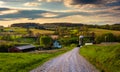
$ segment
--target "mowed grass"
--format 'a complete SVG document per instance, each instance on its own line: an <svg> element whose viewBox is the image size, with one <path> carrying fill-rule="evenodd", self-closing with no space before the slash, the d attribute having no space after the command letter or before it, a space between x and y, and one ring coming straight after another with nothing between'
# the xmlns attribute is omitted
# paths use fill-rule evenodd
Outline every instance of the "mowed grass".
<svg viewBox="0 0 120 72"><path fill-rule="evenodd" d="M117 45L102 45L104 46L100 45L95 45L89 46L85 46L80 49L80 54L82 55L93 64L99 69L100 69L101 72L120 72L120 44L115 44Z"/></svg>
<svg viewBox="0 0 120 72"><path fill-rule="evenodd" d="M28 72L33 69L40 65L41 65L45 62L52 58L57 56L68 51L72 49L74 47L65 47L65 48L53 50L44 51L40 52L32 53L0 53L0 72Z"/></svg>
<svg viewBox="0 0 120 72"><path fill-rule="evenodd" d="M88 29L92 32L95 32L96 36L97 36L107 33L112 33L117 36L118 35L120 35L120 31L109 30L101 29L93 28Z"/></svg>

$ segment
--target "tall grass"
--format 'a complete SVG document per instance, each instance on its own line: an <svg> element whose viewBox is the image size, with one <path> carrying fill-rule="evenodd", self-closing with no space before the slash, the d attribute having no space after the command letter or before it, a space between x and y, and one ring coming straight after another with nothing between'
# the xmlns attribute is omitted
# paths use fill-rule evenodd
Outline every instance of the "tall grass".
<svg viewBox="0 0 120 72"><path fill-rule="evenodd" d="M120 72L120 44L116 44L118 45L103 45L105 46L100 45L86 46L82 47L80 50L80 54L81 54L93 64L97 67L103 72Z"/></svg>

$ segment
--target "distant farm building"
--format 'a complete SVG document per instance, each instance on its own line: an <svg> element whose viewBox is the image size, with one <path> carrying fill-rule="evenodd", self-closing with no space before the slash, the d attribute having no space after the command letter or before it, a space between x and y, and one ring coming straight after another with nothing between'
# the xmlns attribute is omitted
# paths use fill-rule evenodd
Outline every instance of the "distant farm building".
<svg viewBox="0 0 120 72"><path fill-rule="evenodd" d="M56 39L53 43L53 47L57 48L61 48L62 47L58 41Z"/></svg>
<svg viewBox="0 0 120 72"><path fill-rule="evenodd" d="M58 39L60 37L57 35L51 35L50 37L54 40Z"/></svg>
<svg viewBox="0 0 120 72"><path fill-rule="evenodd" d="M8 51L11 52L26 52L35 50L35 46L31 45L26 45L22 46L16 46L11 48L10 47Z"/></svg>

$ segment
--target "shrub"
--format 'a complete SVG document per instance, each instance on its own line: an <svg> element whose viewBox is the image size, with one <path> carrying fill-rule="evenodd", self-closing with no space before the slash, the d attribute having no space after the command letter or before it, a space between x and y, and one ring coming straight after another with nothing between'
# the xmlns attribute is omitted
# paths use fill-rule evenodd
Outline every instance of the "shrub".
<svg viewBox="0 0 120 72"><path fill-rule="evenodd" d="M47 36L41 36L40 41L40 45L44 47L45 48L49 48L51 46L52 42L52 41L51 37Z"/></svg>
<svg viewBox="0 0 120 72"><path fill-rule="evenodd" d="M111 33L106 33L100 36L97 36L95 40L97 42L95 43L107 42L112 42L116 41L116 36L115 36Z"/></svg>
<svg viewBox="0 0 120 72"><path fill-rule="evenodd" d="M120 35L116 36L116 41L119 42L120 42Z"/></svg>
<svg viewBox="0 0 120 72"><path fill-rule="evenodd" d="M8 52L8 48L10 48L15 44L9 43L1 43L0 46L0 52Z"/></svg>
<svg viewBox="0 0 120 72"><path fill-rule="evenodd" d="M79 42L78 41L78 37L74 37L70 38L62 38L59 40L62 45L67 45L74 44L78 44Z"/></svg>

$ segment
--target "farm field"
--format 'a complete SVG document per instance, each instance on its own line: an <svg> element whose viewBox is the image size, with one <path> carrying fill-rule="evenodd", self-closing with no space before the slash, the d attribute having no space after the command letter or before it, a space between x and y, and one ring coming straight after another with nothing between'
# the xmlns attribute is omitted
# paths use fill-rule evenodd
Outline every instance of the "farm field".
<svg viewBox="0 0 120 72"><path fill-rule="evenodd" d="M95 32L97 36L107 33L113 33L115 35L120 35L120 31L109 30L101 29L93 28L88 29L92 32Z"/></svg>
<svg viewBox="0 0 120 72"><path fill-rule="evenodd" d="M0 72L27 72L35 68L40 65L42 65L42 64L50 59L59 55L72 49L74 47L72 46L70 47L65 47L61 49L53 50L44 51L38 52L34 53L36 52L32 53L0 53Z"/></svg>
<svg viewBox="0 0 120 72"><path fill-rule="evenodd" d="M4 32L5 30L7 32L12 30L13 31L15 32L13 33L23 34L27 34L27 29L19 27L6 27L8 28L4 28Z"/></svg>
<svg viewBox="0 0 120 72"><path fill-rule="evenodd" d="M6 32L12 30L16 33L23 34L27 34L27 29L26 28L16 27L8 27L4 29ZM34 29L30 29L34 34L38 33L43 34L53 34L54 32L55 31L46 30Z"/></svg>
<svg viewBox="0 0 120 72"><path fill-rule="evenodd" d="M55 31L46 30L42 30L34 29L30 29L32 30L34 34L40 33L41 34L53 34L54 32Z"/></svg>
<svg viewBox="0 0 120 72"><path fill-rule="evenodd" d="M120 44L114 44L108 45L102 44L104 45L99 45L85 46L80 49L80 54L82 55L93 64L99 69L103 72L120 72L120 52L119 54L120 50Z"/></svg>

